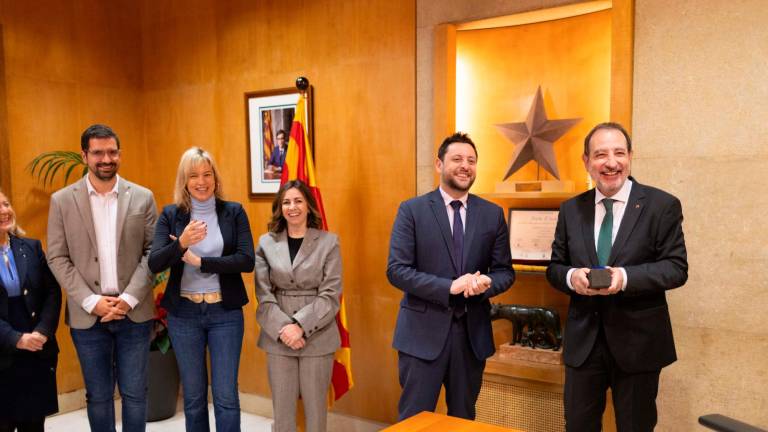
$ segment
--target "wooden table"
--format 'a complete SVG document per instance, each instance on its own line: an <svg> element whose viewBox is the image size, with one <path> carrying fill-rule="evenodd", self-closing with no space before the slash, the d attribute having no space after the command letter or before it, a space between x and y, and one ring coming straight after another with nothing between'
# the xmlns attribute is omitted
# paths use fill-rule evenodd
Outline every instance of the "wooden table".
<svg viewBox="0 0 768 432"><path fill-rule="evenodd" d="M516 429L510 429L467 420L435 413L424 411L419 414L382 430L382 432L523 432Z"/></svg>

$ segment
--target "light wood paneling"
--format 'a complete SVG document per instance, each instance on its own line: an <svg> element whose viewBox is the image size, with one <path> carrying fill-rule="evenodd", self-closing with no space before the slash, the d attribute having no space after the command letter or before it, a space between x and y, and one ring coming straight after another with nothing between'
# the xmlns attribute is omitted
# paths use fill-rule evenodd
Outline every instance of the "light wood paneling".
<svg viewBox="0 0 768 432"><path fill-rule="evenodd" d="M147 144L155 156L147 162L154 175L150 181L159 203L169 203L178 158L184 149L197 144L211 151L222 169L226 198L244 203L256 238L264 232L270 213L271 199L248 199L243 92L289 87L300 74L309 78L315 89L315 151L318 179L325 203L330 229L340 235L344 268L344 295L348 309L356 387L333 408L337 411L378 421L394 421L398 395L396 353L389 347L400 294L386 282L385 271L389 232L399 202L415 194L415 90L414 71L415 27L413 2L361 1L337 2L300 2L299 6L272 2L235 1L160 2L145 1L143 7L142 39ZM256 347L255 303L252 276L245 277L251 302L246 308L246 333L241 361L240 391L269 395L264 354Z"/></svg>
<svg viewBox="0 0 768 432"><path fill-rule="evenodd" d="M39 153L52 150L79 150L79 137L83 129L91 123L103 122L112 126L121 138L124 151L121 174L127 178L141 182L145 171L142 161L145 157L142 128L141 81L138 9L131 0L121 0L107 3L94 0L64 2L47 0L34 2L3 1L0 5L0 20L3 32L5 94L1 101L7 108L7 128L3 126L3 134L7 134L8 169L12 182L11 194L18 219L32 238L45 239L49 198L52 191L62 186L60 180L49 190L36 184L26 170L26 165ZM57 335L61 349L58 373L59 392L67 392L83 387L79 366L62 313L62 319Z"/></svg>
<svg viewBox="0 0 768 432"><path fill-rule="evenodd" d="M78 150L79 134L89 123L109 123L121 137L124 153L120 175L153 189L159 206L170 203L174 177L180 154L193 144L210 150L220 164L227 198L244 203L256 238L265 230L271 203L269 199L248 200L243 92L290 86L298 75L307 76L315 87L316 169L331 229L340 234L344 264L344 282L351 334L356 387L333 409L348 414L381 421L394 421L398 395L396 355L390 346L400 293L386 282L385 269L390 228L399 202L415 195L415 2L411 1L302 1L297 4L243 0L219 2L205 0L152 2L77 0L68 3L49 0L29 4L4 0L0 14L4 30L10 164L13 187L14 205L31 236L44 239L50 191L35 185L23 168L39 152L57 149ZM268 395L265 357L255 345L257 333L252 276L245 276L252 302L246 307L246 331L240 377L241 391ZM62 348L59 376L60 392L83 388L78 363L65 325L58 335Z"/></svg>

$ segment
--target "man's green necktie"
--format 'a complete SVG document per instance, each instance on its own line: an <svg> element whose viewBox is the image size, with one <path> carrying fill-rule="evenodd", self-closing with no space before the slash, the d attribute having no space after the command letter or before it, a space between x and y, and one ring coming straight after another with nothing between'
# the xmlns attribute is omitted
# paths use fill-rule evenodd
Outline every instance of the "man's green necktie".
<svg viewBox="0 0 768 432"><path fill-rule="evenodd" d="M606 266L610 257L612 244L613 218L613 204L616 200L605 198L601 201L604 206L606 211L605 216L600 227L598 238L597 248L598 262L600 266Z"/></svg>

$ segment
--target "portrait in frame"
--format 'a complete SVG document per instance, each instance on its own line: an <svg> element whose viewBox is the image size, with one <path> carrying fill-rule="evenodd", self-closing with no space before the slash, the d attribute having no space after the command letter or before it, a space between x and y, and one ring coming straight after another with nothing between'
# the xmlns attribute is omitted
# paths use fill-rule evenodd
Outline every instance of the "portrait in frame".
<svg viewBox="0 0 768 432"><path fill-rule="evenodd" d="M248 151L249 193L251 197L268 196L277 192L279 187L283 164L288 145L293 119L300 92L295 87L271 90L245 93L245 103ZM307 117L306 122L308 135L312 129L311 122L311 86L307 94Z"/></svg>

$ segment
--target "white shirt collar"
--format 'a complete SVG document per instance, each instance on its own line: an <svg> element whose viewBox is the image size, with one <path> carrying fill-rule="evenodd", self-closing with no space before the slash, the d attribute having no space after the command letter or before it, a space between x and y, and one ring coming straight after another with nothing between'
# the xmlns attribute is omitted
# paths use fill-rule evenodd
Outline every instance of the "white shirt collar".
<svg viewBox="0 0 768 432"><path fill-rule="evenodd" d="M99 194L91 183L89 175L87 173L86 178L86 184L89 195L94 194L100 195ZM117 195L118 191L118 186L120 181L120 177L116 173L116 181L112 189L106 194L112 194Z"/></svg>
<svg viewBox="0 0 768 432"><path fill-rule="evenodd" d="M453 201L457 199L452 197L441 188L443 187L439 187L439 191L444 201L445 205L445 206L449 206L452 201ZM468 193L466 193L457 200L461 201L464 208L467 208Z"/></svg>
<svg viewBox="0 0 768 432"><path fill-rule="evenodd" d="M623 203L627 203L631 190L633 182L628 178L624 183L621 189L614 195L609 198ZM595 188L595 203L596 205L602 201L606 196L600 192L598 188Z"/></svg>

